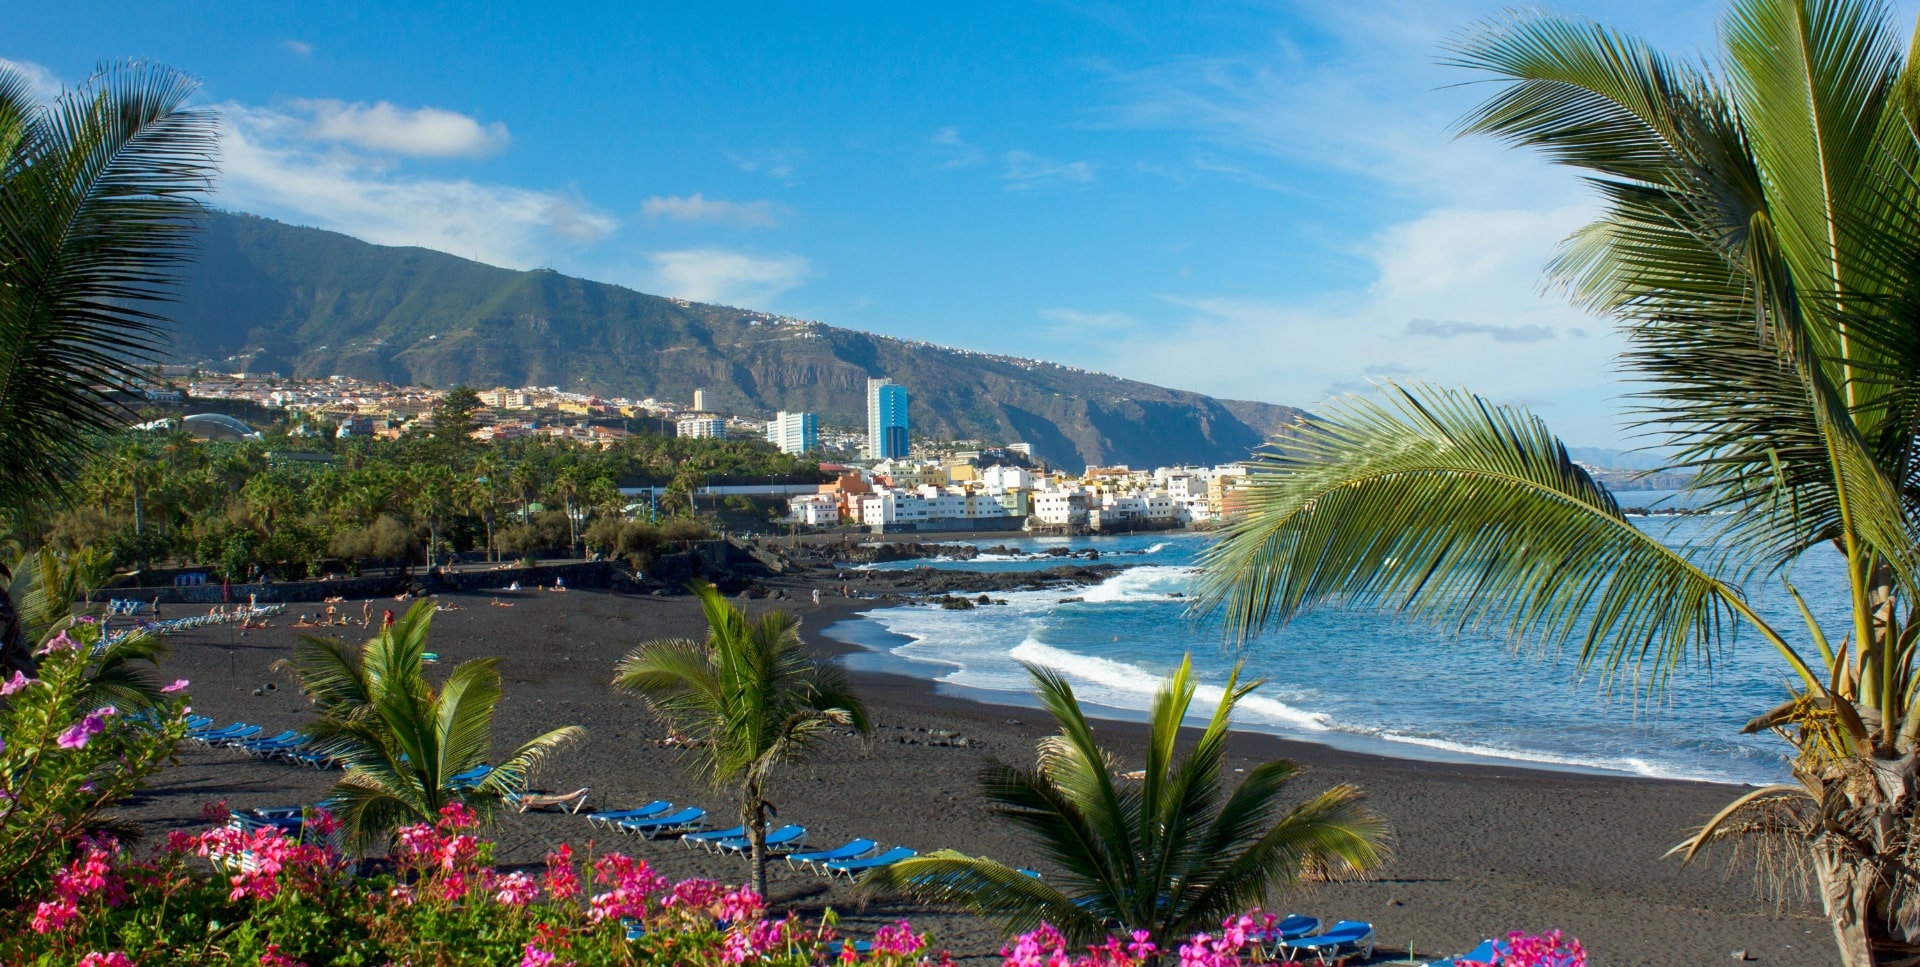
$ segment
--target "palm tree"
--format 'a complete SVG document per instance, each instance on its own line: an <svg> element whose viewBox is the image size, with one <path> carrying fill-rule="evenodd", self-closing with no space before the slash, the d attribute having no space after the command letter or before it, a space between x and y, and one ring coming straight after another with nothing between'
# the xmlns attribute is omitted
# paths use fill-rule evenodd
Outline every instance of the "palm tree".
<svg viewBox="0 0 1920 967"><path fill-rule="evenodd" d="M1061 869L1047 881L994 861L945 849L871 873L862 887L962 906L1016 933L1050 922L1073 943L1093 943L1111 928L1148 931L1163 949L1260 903L1310 869L1327 875L1360 874L1385 862L1390 834L1384 821L1361 804L1362 794L1349 784L1336 786L1287 811L1280 797L1298 767L1280 759L1254 767L1229 795L1225 789L1225 748L1235 704L1261 683L1240 684L1236 669L1204 733L1184 759L1176 759L1176 742L1196 690L1189 659L1159 688L1152 706L1146 760L1137 782L1119 775L1118 758L1099 746L1068 681L1050 670L1027 666L1041 702L1059 723L1060 733L1041 741L1037 766L1026 770L996 763L981 772L982 787L997 813L1022 829L1040 853Z"/></svg>
<svg viewBox="0 0 1920 967"><path fill-rule="evenodd" d="M1641 382L1639 429L1670 448L1712 510L1727 511L1711 557L1673 550L1635 528L1536 417L1459 391L1389 387L1383 399L1340 403L1258 462L1243 512L1208 561L1205 595L1243 635L1331 600L1390 608L1450 623L1495 626L1550 646L1576 644L1580 662L1657 687L1691 655L1703 657L1741 624L1776 652L1793 679L1788 700L1747 727L1775 731L1794 749L1793 781L1742 795L1676 850L1689 859L1714 841L1736 841L1801 872L1810 867L1846 967L1915 963L1920 953L1920 886L1915 796L1920 728L1914 646L1920 625L1920 257L1920 73L1905 61L1884 7L1866 0L1735 0L1725 17L1720 71L1671 60L1599 24L1519 15L1469 32L1456 48L1457 63L1494 77L1498 91L1465 121L1466 130L1541 149L1551 160L1583 170L1603 194L1603 216L1570 238L1548 271L1581 305L1617 320L1630 347L1623 361ZM1744 578L1788 576L1794 561L1821 544L1844 556L1851 607L1844 627L1827 628L1802 604L1803 628L1777 628L1757 613L1739 588Z"/></svg>
<svg viewBox="0 0 1920 967"><path fill-rule="evenodd" d="M802 758L811 744L831 728L842 725L869 736L871 729L863 704L847 688L837 667L812 660L805 652L798 630L800 620L777 610L753 621L709 584L696 582L694 589L701 600L710 631L705 642L682 639L652 640L641 645L618 662L613 687L642 696L655 716L691 741L698 755L698 769L716 789L738 782L741 796L741 820L749 832L753 890L766 897L766 838L768 818L777 811L766 795L775 766Z"/></svg>
<svg viewBox="0 0 1920 967"><path fill-rule="evenodd" d="M64 558L45 545L33 552L21 555L7 569L10 576L1 590L16 604L21 627L30 640L42 644L75 625L75 605L83 605L92 591L103 585L114 569L108 555L86 547ZM112 705L127 709L149 708L162 700L161 686L147 666L155 666L168 649L159 637L143 633L132 633L117 638L100 649L87 675L81 699L89 707Z"/></svg>
<svg viewBox="0 0 1920 967"><path fill-rule="evenodd" d="M105 67L85 85L46 105L37 98L32 80L17 70L0 66L0 514L16 514L29 504L57 496L74 476L97 431L113 427L125 413L114 394L139 383L164 321L151 308L175 267L186 259L198 200L212 173L217 131L212 113L185 106L197 85L185 75L157 65L126 63ZM32 669L30 644L5 593L0 590L0 669Z"/></svg>
<svg viewBox="0 0 1920 967"><path fill-rule="evenodd" d="M402 824L432 821L441 808L457 801L485 808L506 794L524 790L534 769L550 756L585 738L584 730L574 725L555 729L522 744L469 789L456 787L451 777L486 763L493 751L492 718L503 693L496 658L477 659L461 663L437 690L426 680L422 658L435 607L423 600L355 653L336 639L306 637L278 667L291 672L323 716L305 731L322 750L345 761L348 772L331 793L344 828L362 845Z"/></svg>

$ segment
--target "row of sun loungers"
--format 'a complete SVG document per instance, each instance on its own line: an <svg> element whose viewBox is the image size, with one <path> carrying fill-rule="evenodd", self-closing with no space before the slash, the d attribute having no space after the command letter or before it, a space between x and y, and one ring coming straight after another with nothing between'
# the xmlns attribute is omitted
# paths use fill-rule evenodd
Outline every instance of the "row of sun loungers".
<svg viewBox="0 0 1920 967"><path fill-rule="evenodd" d="M260 738L262 727L238 722L215 729L212 720L203 716L193 716L188 719L188 739L208 746L233 748L263 757L278 758L319 769L338 767L337 760L311 747L306 736L296 730L287 730L269 738Z"/></svg>
<svg viewBox="0 0 1920 967"><path fill-rule="evenodd" d="M134 629L123 629L112 633L101 644L101 648L136 631L159 635L167 635L214 625L250 621L276 615L284 611L285 605L273 604L203 615L196 615L179 618L149 621L136 619Z"/></svg>
<svg viewBox="0 0 1920 967"><path fill-rule="evenodd" d="M669 801L657 800L640 807L587 814L588 822L616 831L639 835L650 841L677 834L689 848L703 848L720 854L745 855L752 847L746 826L715 829L705 828L706 811L697 807L678 808ZM882 851L873 839L856 839L830 850L804 851L808 831L804 827L788 824L768 831L764 845L771 854L785 857L788 867L830 877L841 876L852 879L867 871L884 867L919 854L910 848L896 847Z"/></svg>
<svg viewBox="0 0 1920 967"><path fill-rule="evenodd" d="M1263 939L1269 947L1269 954L1274 961L1287 964L1336 965L1353 958L1366 959L1371 958L1375 942L1375 931L1370 923L1347 920L1340 921L1322 931L1322 921L1314 917L1292 914L1278 921Z"/></svg>

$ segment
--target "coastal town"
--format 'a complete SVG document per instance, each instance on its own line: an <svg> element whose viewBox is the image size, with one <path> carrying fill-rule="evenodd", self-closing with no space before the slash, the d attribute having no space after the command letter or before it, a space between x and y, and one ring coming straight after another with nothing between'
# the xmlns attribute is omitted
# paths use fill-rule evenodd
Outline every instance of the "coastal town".
<svg viewBox="0 0 1920 967"><path fill-rule="evenodd" d="M636 399L564 392L554 387L492 388L480 391L471 438L491 442L539 436L605 448L641 431L689 438L762 439L783 453L820 458L825 484L742 484L704 488L702 496L780 499L787 503L782 525L823 529L850 525L881 533L1025 530L1060 534L1139 531L1208 526L1231 514L1249 471L1246 462L1207 466L1051 468L1036 459L1030 443L912 439L909 388L880 377L867 385L868 426L822 431L816 413L779 412L768 417L720 413L710 408L703 389L685 403L649 397ZM213 376L187 369L163 374L185 399L239 401L285 416L291 436L368 437L393 440L432 432L432 414L446 391L365 381L343 376L314 379L242 374ZM644 496L657 488L627 487L628 496Z"/></svg>

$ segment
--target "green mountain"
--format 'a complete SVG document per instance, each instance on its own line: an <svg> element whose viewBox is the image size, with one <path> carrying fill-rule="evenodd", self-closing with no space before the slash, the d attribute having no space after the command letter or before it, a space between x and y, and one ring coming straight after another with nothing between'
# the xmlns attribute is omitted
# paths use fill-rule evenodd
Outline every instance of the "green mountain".
<svg viewBox="0 0 1920 967"><path fill-rule="evenodd" d="M705 388L709 409L763 416L780 409L817 412L828 425L864 426L866 378L886 376L910 388L915 434L1033 444L1036 455L1061 466L1122 463L1139 466L1238 460L1270 433L1304 414L1286 406L1222 400L1037 361L956 350L739 309L662 298L544 270L510 271L426 249L376 246L340 234L223 212L207 218L200 256L177 292L175 360L310 377L334 375L438 386L547 386L611 396L689 401L695 388Z"/></svg>

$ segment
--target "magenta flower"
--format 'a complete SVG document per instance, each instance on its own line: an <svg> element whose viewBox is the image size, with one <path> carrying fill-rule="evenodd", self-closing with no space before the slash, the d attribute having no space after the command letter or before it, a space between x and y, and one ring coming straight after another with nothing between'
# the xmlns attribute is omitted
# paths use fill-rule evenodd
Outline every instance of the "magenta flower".
<svg viewBox="0 0 1920 967"><path fill-rule="evenodd" d="M63 629L51 639L35 654L44 656L59 651L72 649L77 647L77 643L72 640Z"/></svg>
<svg viewBox="0 0 1920 967"><path fill-rule="evenodd" d="M103 954L97 951L89 953L79 961L79 967L135 967L134 962L123 953L118 951L114 951Z"/></svg>
<svg viewBox="0 0 1920 967"><path fill-rule="evenodd" d="M494 899L501 904L512 907L524 907L537 899L539 891L536 881L528 873L517 871L500 878L494 885L495 890Z"/></svg>
<svg viewBox="0 0 1920 967"><path fill-rule="evenodd" d="M169 685L161 689L161 693L172 694L185 690L190 685L190 681L184 678L176 679L176 680Z"/></svg>
<svg viewBox="0 0 1920 967"><path fill-rule="evenodd" d="M0 685L0 696L8 696L20 691L32 684L37 680L26 677L22 671L16 671L12 677Z"/></svg>

